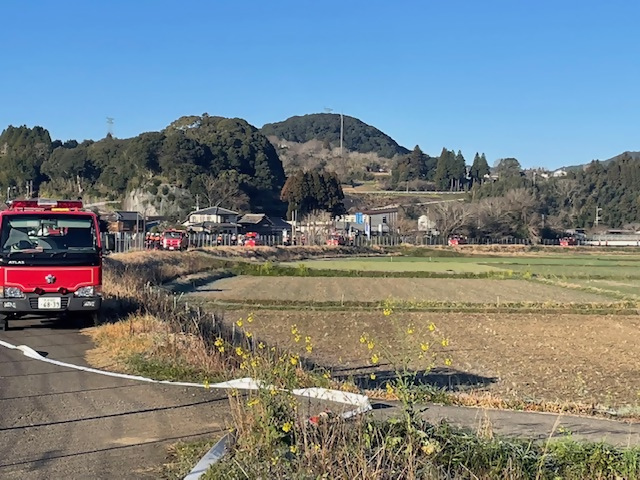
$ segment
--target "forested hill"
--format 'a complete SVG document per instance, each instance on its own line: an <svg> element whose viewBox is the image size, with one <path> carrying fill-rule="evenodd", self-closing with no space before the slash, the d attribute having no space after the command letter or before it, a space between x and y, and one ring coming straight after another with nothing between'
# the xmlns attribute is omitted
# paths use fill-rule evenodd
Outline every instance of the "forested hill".
<svg viewBox="0 0 640 480"><path fill-rule="evenodd" d="M640 151L626 151L622 153L606 160L600 161L599 162L604 165L608 164L615 161L622 160L640 160ZM568 170L573 170L582 169L586 168L589 164L583 164L579 165L573 165L564 168Z"/></svg>
<svg viewBox="0 0 640 480"><path fill-rule="evenodd" d="M265 124L260 131L267 136L274 136L287 141L303 143L313 140L318 140L334 148L339 146L341 124L340 115L319 113L291 117L281 122ZM367 124L356 118L344 115L343 147L349 150L364 153L375 153L382 157L391 158L396 155L406 155L409 151L383 132L372 126Z"/></svg>
<svg viewBox="0 0 640 480"><path fill-rule="evenodd" d="M527 224L529 228L552 227L556 229L581 227L590 228L595 224L596 209L599 208L600 227L640 229L640 160L625 156L607 163L594 161L583 169L571 170L566 177L553 178L543 181L524 176L519 172L507 173L494 182L488 181L472 188L471 194L475 201L479 201L479 218L484 216L490 232L495 233L497 223L504 222L511 230L520 223ZM526 228L515 228L522 231Z"/></svg>
<svg viewBox="0 0 640 480"><path fill-rule="evenodd" d="M16 187L13 195L24 195L25 182L33 181L34 191L48 194L118 199L135 189L156 195L161 184L177 188L186 193L186 198L199 194L202 204L211 203L223 195L227 208L247 207L259 211L279 211L287 207L278 199L285 180L283 166L273 146L259 130L242 119L204 116L189 116L178 119L162 131L144 133L132 138L120 139L109 136L99 141L52 141L49 132L42 127L10 126L0 134L0 188ZM186 202L192 205L193 199L189 198ZM168 198L170 203L176 198Z"/></svg>

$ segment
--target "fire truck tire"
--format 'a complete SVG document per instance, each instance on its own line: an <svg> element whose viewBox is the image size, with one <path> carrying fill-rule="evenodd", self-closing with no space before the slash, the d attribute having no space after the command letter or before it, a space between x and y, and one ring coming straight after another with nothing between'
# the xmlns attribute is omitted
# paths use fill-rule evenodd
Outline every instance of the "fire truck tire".
<svg viewBox="0 0 640 480"><path fill-rule="evenodd" d="M103 323L104 319L104 316L102 310L101 310L94 312L91 314L91 318L90 318L92 326L97 326Z"/></svg>
<svg viewBox="0 0 640 480"><path fill-rule="evenodd" d="M5 315L1 315L0 318L0 331L8 331L9 329L9 320L7 316Z"/></svg>

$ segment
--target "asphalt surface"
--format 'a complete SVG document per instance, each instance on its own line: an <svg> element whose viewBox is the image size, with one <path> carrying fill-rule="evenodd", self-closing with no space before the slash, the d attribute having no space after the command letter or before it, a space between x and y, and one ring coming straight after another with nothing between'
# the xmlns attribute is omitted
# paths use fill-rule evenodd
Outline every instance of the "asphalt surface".
<svg viewBox="0 0 640 480"><path fill-rule="evenodd" d="M0 476L3 480L16 479L146 479L158 477L157 470L166 459L167 446L179 440L221 437L228 426L227 396L223 391L162 385L122 379L66 368L27 358L19 351L0 347ZM0 339L15 345L28 345L49 358L85 366L84 353L91 347L90 340L74 329L65 329L63 324L37 320L22 320L11 323L9 332L0 332Z"/></svg>

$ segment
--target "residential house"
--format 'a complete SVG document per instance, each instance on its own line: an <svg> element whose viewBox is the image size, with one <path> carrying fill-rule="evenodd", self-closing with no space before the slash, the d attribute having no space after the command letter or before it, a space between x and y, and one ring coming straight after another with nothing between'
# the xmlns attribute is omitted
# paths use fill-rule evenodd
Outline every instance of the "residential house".
<svg viewBox="0 0 640 480"><path fill-rule="evenodd" d="M135 211L114 211L101 216L101 219L107 222L109 232L121 232L136 233L143 232L145 228L145 220L142 213Z"/></svg>
<svg viewBox="0 0 640 480"><path fill-rule="evenodd" d="M240 233L256 232L260 235L282 235L285 230L287 231L291 231L291 224L283 220L276 217L270 217L265 214L256 214L251 213L243 215L238 221L239 229Z"/></svg>
<svg viewBox="0 0 640 480"><path fill-rule="evenodd" d="M372 234L381 234L393 232L394 225L397 223L398 217L399 207L395 205L390 206L370 209L362 212L366 224L368 224Z"/></svg>
<svg viewBox="0 0 640 480"><path fill-rule="evenodd" d="M421 215L418 219L418 231L424 232L429 235L439 235L435 221L431 219L428 215Z"/></svg>
<svg viewBox="0 0 640 480"><path fill-rule="evenodd" d="M399 208L396 204L384 207L374 208L353 214L344 215L336 220L336 228L340 230L351 231L356 231L360 233L382 234L389 233L394 231L393 226L397 223Z"/></svg>
<svg viewBox="0 0 640 480"><path fill-rule="evenodd" d="M237 234L239 225L238 222L238 213L221 207L210 207L190 212L187 219L183 224L188 230L196 232Z"/></svg>

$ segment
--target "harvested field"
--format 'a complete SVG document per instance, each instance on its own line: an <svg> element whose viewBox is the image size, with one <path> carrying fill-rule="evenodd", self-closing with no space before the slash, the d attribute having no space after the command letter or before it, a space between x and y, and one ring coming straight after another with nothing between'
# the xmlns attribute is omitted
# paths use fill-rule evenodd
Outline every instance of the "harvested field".
<svg viewBox="0 0 640 480"><path fill-rule="evenodd" d="M640 390L640 375L637 353L640 319L636 316L562 315L512 314L415 313L399 312L388 318L380 312L306 312L254 310L255 320L250 327L254 336L269 343L301 349L292 339L290 331L292 325L296 323L301 334L311 336L314 348L310 358L321 365L334 367L334 375L361 375L367 378L372 370L368 360L371 352L358 341L364 331L372 335L378 344L386 344L398 353L416 351L407 342L406 325L414 323L416 340L434 322L442 334L451 340L446 355L453 360L452 368L465 375L451 377L453 383L464 382L470 377L487 382L488 391L507 399L525 399L549 401L594 403L611 407L638 406ZM229 321L248 315L249 311L227 312ZM376 369L382 379L386 360L381 357L381 363ZM402 328L397 331L394 321Z"/></svg>
<svg viewBox="0 0 640 480"><path fill-rule="evenodd" d="M381 301L390 297L404 300L481 303L512 302L600 303L612 303L612 299L603 295L528 282L524 280L402 278L284 277L267 277L239 276L219 280L198 288L196 295L206 295L217 300L254 300L305 301L312 302L349 300L366 301Z"/></svg>

